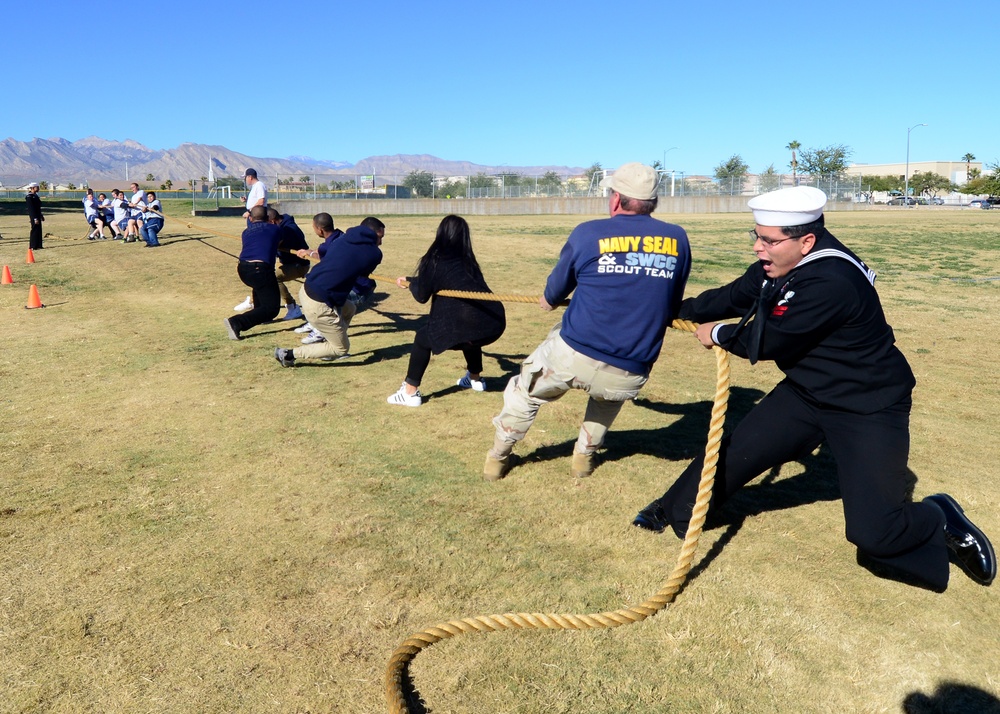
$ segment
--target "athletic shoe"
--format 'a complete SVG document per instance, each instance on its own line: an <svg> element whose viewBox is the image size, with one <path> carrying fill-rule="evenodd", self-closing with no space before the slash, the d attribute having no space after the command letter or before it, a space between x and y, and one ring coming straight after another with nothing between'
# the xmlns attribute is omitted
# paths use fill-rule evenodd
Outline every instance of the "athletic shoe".
<svg viewBox="0 0 1000 714"><path fill-rule="evenodd" d="M240 334L238 330L234 328L230 320L227 317L224 321L224 324L228 332L229 338L232 340L241 340Z"/></svg>
<svg viewBox="0 0 1000 714"><path fill-rule="evenodd" d="M471 389L478 392L484 392L486 389L485 379L481 377L475 380L471 379L469 371L467 371L464 376L457 381L457 386L458 386L464 389Z"/></svg>
<svg viewBox="0 0 1000 714"><path fill-rule="evenodd" d="M244 301L234 307L233 309L235 312L239 312L249 310L253 308L252 296L248 295Z"/></svg>
<svg viewBox="0 0 1000 714"><path fill-rule="evenodd" d="M312 332L313 328L309 322L307 322L293 330L296 333L302 334Z"/></svg>
<svg viewBox="0 0 1000 714"><path fill-rule="evenodd" d="M275 359L284 367L293 367L295 363L295 358L292 349L279 348L275 348L274 355Z"/></svg>
<svg viewBox="0 0 1000 714"><path fill-rule="evenodd" d="M303 318L303 314L299 305L293 303L287 310L287 312L283 320L288 320L299 319Z"/></svg>
<svg viewBox="0 0 1000 714"><path fill-rule="evenodd" d="M322 334L315 330L313 330L306 337L301 340L302 344L310 344L324 342L327 340Z"/></svg>
<svg viewBox="0 0 1000 714"><path fill-rule="evenodd" d="M412 407L420 407L422 403L422 399L419 389L412 395L407 393L405 387L405 381L401 386L398 391L388 397L386 401L390 404Z"/></svg>

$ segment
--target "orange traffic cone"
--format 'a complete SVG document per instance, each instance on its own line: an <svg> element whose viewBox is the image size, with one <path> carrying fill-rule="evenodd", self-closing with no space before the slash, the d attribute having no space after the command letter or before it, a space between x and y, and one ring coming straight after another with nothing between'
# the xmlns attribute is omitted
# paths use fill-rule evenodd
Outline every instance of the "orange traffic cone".
<svg viewBox="0 0 1000 714"><path fill-rule="evenodd" d="M42 308L46 306L41 303L36 284L31 284L29 291L28 303L26 309Z"/></svg>
<svg viewBox="0 0 1000 714"><path fill-rule="evenodd" d="M31 264L35 263L35 259L33 251L30 247L27 252L26 261L27 264Z"/></svg>
<svg viewBox="0 0 1000 714"><path fill-rule="evenodd" d="M2 278L0 278L0 284L11 284L14 282L8 265L4 265L2 273Z"/></svg>

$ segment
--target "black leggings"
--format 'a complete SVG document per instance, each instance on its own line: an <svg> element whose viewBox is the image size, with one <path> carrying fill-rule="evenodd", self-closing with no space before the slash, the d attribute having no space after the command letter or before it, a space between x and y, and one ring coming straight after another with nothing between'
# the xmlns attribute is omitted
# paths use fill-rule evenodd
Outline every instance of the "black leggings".
<svg viewBox="0 0 1000 714"><path fill-rule="evenodd" d="M418 387L429 364L432 351L424 329L420 329L416 332L410 355L406 377L404 381L411 386ZM498 337L492 337L484 339L458 344L448 349L455 350L461 350L464 354L468 371L474 374L481 373L483 368L482 357L482 347L493 343Z"/></svg>

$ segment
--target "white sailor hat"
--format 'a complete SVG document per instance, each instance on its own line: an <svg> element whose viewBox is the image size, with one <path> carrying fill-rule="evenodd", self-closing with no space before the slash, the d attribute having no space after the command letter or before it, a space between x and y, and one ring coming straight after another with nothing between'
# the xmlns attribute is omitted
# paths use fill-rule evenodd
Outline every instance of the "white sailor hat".
<svg viewBox="0 0 1000 714"><path fill-rule="evenodd" d="M822 216L827 197L823 191L809 186L797 186L767 193L754 197L748 203L748 207L752 210L756 224L763 226L781 227L803 225L817 220Z"/></svg>
<svg viewBox="0 0 1000 714"><path fill-rule="evenodd" d="M40 187L38 182L34 182L30 182L27 187L28 189L32 188L36 188Z"/></svg>

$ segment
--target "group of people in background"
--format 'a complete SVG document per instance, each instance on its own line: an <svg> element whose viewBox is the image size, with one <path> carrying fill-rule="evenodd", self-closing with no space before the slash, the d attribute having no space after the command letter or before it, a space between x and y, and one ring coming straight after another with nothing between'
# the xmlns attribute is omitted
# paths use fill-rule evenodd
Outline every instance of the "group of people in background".
<svg viewBox="0 0 1000 714"><path fill-rule="evenodd" d="M159 235L164 225L162 206L154 191L143 191L134 181L131 185L132 195L127 197L125 193L118 189L113 189L111 199L103 191L95 196L92 188L87 188L86 196L82 200L86 219L89 227L88 240L121 240L126 243L136 242L141 239L145 243L145 247L160 247Z"/></svg>

